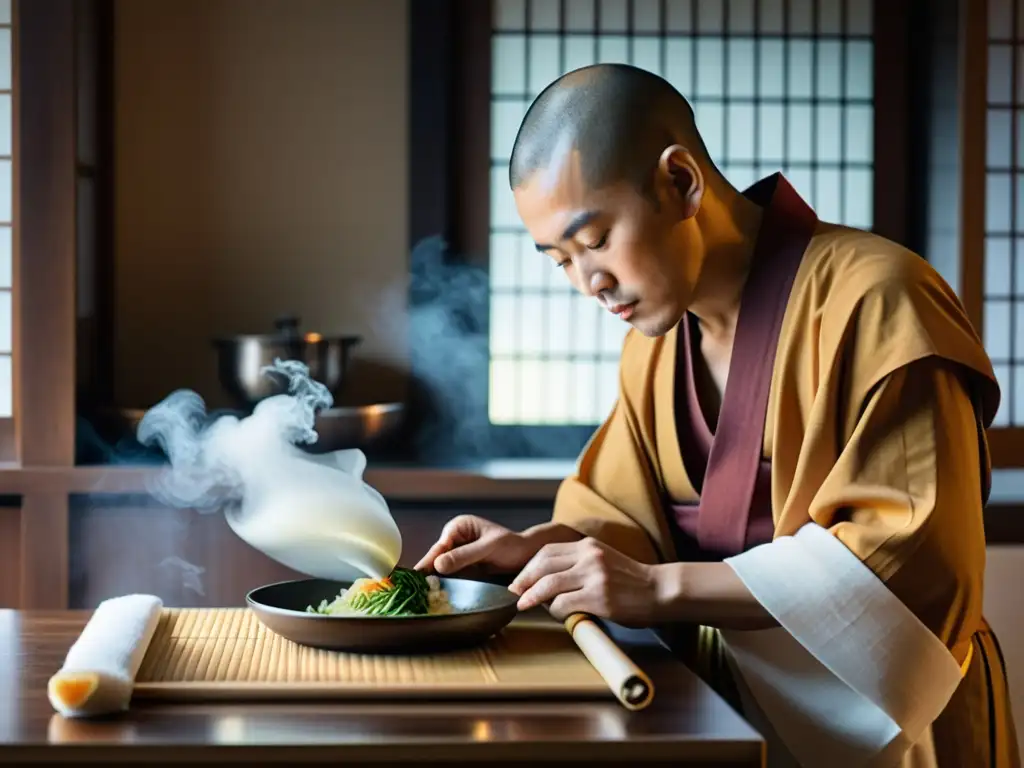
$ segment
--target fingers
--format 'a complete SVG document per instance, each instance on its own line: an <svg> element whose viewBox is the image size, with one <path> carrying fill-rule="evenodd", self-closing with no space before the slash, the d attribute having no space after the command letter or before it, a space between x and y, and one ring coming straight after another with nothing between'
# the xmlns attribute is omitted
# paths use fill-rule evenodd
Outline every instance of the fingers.
<svg viewBox="0 0 1024 768"><path fill-rule="evenodd" d="M509 586L509 590L521 596L517 606L521 612L548 602L549 610L562 617L578 609L588 599L584 584L604 578L603 557L599 546L591 539L581 541L546 545L527 564Z"/></svg>
<svg viewBox="0 0 1024 768"><path fill-rule="evenodd" d="M434 567L437 572L443 574L449 574L459 571L483 561L491 554L495 543L490 540L484 539L474 541L464 545L453 548L449 551L441 554L434 560Z"/></svg>
<svg viewBox="0 0 1024 768"><path fill-rule="evenodd" d="M443 533L441 537L437 540L423 556L416 565L415 569L429 572L434 570L436 566L436 559L444 553L452 549L455 545L455 540L451 533Z"/></svg>
<svg viewBox="0 0 1024 768"><path fill-rule="evenodd" d="M472 518L460 516L452 519L445 525L439 538L419 561L414 569L429 572L437 568L436 560L440 556L456 547L458 544L471 541L477 537L478 530Z"/></svg>
<svg viewBox="0 0 1024 768"><path fill-rule="evenodd" d="M547 545L540 550L526 565L509 585L510 591L522 595L542 578L548 574L567 570L578 562L578 557L574 551L561 549L561 545Z"/></svg>
<svg viewBox="0 0 1024 768"><path fill-rule="evenodd" d="M579 590L582 585L580 569L570 567L570 569L547 574L543 576L523 593L517 604L519 611L525 611L545 603L551 602L565 593L570 593Z"/></svg>
<svg viewBox="0 0 1024 768"><path fill-rule="evenodd" d="M558 570L565 570L580 560L581 548L581 542L576 542L551 543L545 545L530 559L510 585L509 589L517 594L521 594L545 574Z"/></svg>
<svg viewBox="0 0 1024 768"><path fill-rule="evenodd" d="M557 596L551 601L548 609L553 618L559 621L564 621L569 615L579 612L586 613L594 611L587 598L585 589L578 589L573 591L565 592Z"/></svg>
<svg viewBox="0 0 1024 768"><path fill-rule="evenodd" d="M437 541L417 563L414 567L417 570L428 572L432 572L435 568L436 558L451 547L451 543L447 537L443 537Z"/></svg>

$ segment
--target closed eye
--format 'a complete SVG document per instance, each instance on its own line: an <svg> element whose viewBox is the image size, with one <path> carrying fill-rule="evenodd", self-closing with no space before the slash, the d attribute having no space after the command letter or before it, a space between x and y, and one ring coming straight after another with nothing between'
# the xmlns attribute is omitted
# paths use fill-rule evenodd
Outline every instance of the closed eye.
<svg viewBox="0 0 1024 768"><path fill-rule="evenodd" d="M599 250L606 245L609 233L606 231L598 241L594 243L587 246L589 250Z"/></svg>

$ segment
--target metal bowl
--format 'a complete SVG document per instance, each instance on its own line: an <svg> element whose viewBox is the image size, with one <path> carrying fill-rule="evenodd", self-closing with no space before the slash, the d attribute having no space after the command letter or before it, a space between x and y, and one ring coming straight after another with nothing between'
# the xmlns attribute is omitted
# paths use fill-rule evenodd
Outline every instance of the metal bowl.
<svg viewBox="0 0 1024 768"><path fill-rule="evenodd" d="M314 427L318 435L317 443L302 446L311 453L321 453L345 449L370 449L385 443L397 434L402 425L406 410L404 403L396 402L332 408L320 411L316 416Z"/></svg>
<svg viewBox="0 0 1024 768"><path fill-rule="evenodd" d="M257 588L247 594L246 602L266 629L300 645L347 652L416 654L463 649L481 644L507 626L517 616L517 596L503 586L471 580L440 578L442 588L447 591L453 613L439 615L396 617L364 616L330 616L307 612L307 606L318 606L322 600L331 600L352 583L317 579L309 579L281 582Z"/></svg>
<svg viewBox="0 0 1024 768"><path fill-rule="evenodd" d="M319 436L317 442L312 444L299 444L301 448L311 454L320 454L349 449L373 450L384 446L401 432L406 413L406 407L404 403L396 402L324 409L316 414L314 428ZM90 414L89 423L109 443L120 443L125 440L135 440L139 424L146 413L146 409L104 408ZM221 415L231 414L243 419L248 412L225 410L212 412L209 416L211 421Z"/></svg>
<svg viewBox="0 0 1024 768"><path fill-rule="evenodd" d="M287 392L287 382L282 378L264 373L264 368L272 365L276 359L300 361L309 367L309 376L325 386L336 398L346 382L350 367L351 349L362 341L360 336L343 336L329 337L313 332L299 333L299 318L288 316L276 321L277 334L241 335L214 339L218 357L218 376L221 386L241 405L252 405L268 397Z"/></svg>

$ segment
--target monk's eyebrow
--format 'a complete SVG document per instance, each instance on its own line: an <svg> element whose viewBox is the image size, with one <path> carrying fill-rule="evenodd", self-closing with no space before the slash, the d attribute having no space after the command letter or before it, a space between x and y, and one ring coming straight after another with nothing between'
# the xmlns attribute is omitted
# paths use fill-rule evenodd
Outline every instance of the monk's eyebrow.
<svg viewBox="0 0 1024 768"><path fill-rule="evenodd" d="M573 218L562 233L560 240L563 241L571 239L578 233L578 231L588 224L600 214L601 211L591 210L582 212ZM537 243L536 248L539 252L544 252L555 247L554 245Z"/></svg>

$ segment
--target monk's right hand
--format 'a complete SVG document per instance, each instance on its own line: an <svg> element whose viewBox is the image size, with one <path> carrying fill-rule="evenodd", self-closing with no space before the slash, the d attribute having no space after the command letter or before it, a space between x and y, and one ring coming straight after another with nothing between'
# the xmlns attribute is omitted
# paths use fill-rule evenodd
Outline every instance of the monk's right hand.
<svg viewBox="0 0 1024 768"><path fill-rule="evenodd" d="M438 540L414 567L418 570L446 575L468 571L490 574L517 572L536 554L540 547L523 534L514 532L492 521L473 515L463 515L454 518L446 524Z"/></svg>

